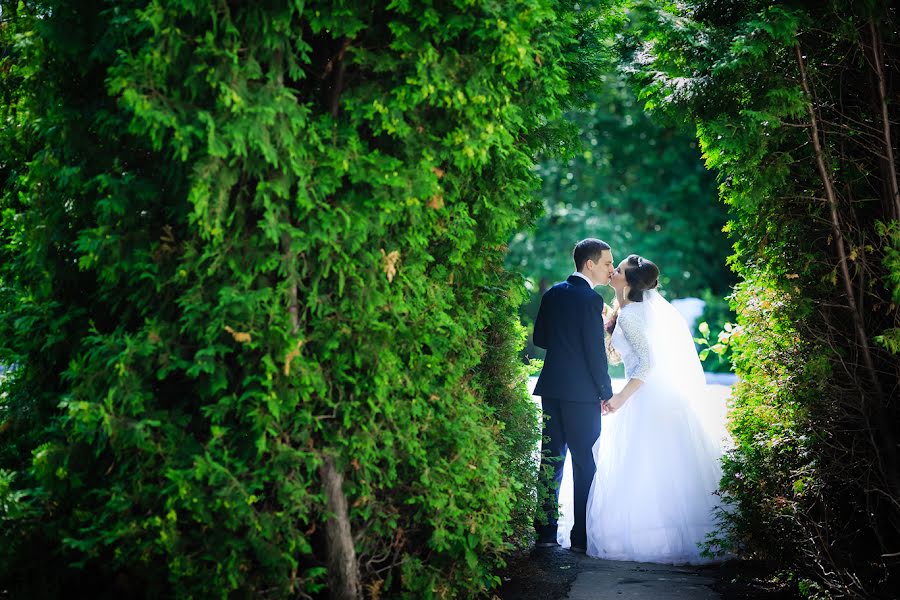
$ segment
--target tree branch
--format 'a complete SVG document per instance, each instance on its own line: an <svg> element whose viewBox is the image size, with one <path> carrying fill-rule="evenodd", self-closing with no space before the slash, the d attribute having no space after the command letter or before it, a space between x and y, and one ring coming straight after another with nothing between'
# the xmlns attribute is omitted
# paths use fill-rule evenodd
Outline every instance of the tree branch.
<svg viewBox="0 0 900 600"><path fill-rule="evenodd" d="M336 119L339 109L339 101L342 90L345 70L345 65L344 56L346 51L350 44L350 38L344 37L341 48L338 53L336 58L337 64L337 71L332 92L331 104L330 108L332 116Z"/></svg>
<svg viewBox="0 0 900 600"><path fill-rule="evenodd" d="M289 311L292 327L291 334L296 336L300 329L299 314L299 303L297 285L294 266L293 255L290 246L291 239L289 233L285 232L281 235L282 257L284 261L286 271L288 274L289 288L288 292L289 296Z"/></svg>
<svg viewBox="0 0 900 600"><path fill-rule="evenodd" d="M886 160L891 197L891 205L894 212L894 218L900 221L900 188L898 188L898 180L892 144L891 125L888 111L886 86L883 65L883 53L881 47L880 36L875 25L874 19L870 17L869 22L870 33L872 40L873 64L877 77L878 85L877 85L882 122L882 132L886 155Z"/></svg>
<svg viewBox="0 0 900 600"><path fill-rule="evenodd" d="M840 222L838 200L826 161L825 153L820 140L819 124L799 43L795 43L795 54L800 73L802 86L807 99L807 105L811 126L810 134L818 170L823 183L830 210L832 231L838 255L840 272L859 343L862 350L864 362L870 378L876 390L880 388L861 315L858 310L848 265L848 259Z"/></svg>

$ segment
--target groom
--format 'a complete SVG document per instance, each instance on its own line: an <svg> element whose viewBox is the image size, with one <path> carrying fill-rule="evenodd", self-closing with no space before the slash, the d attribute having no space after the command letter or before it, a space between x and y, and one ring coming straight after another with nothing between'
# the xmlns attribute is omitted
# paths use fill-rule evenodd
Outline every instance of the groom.
<svg viewBox="0 0 900 600"><path fill-rule="evenodd" d="M556 546L558 486L562 479L563 463L567 448L571 452L574 484L574 525L571 531L571 550L583 553L586 548L586 506L590 488L596 469L592 449L601 432L601 403L612 396L604 339L603 298L593 290L596 285L607 285L614 270L610 246L601 240L590 238L578 242L573 254L576 270L567 280L552 287L542 298L533 333L534 344L547 350L544 365L533 394L541 396L544 419L542 450L550 457L561 457L558 461L550 463L554 467L557 491L543 506L548 520L547 524L534 523L538 535L537 546Z"/></svg>

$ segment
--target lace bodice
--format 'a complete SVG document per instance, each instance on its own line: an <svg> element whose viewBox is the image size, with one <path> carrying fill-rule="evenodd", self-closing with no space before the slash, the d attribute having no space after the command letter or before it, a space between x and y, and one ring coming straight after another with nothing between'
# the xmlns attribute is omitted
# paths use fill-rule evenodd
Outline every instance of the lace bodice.
<svg viewBox="0 0 900 600"><path fill-rule="evenodd" d="M650 346L647 335L647 322L645 312L641 303L629 303L620 309L612 339L612 344L620 355L624 364L626 378L635 378L646 381L653 366Z"/></svg>

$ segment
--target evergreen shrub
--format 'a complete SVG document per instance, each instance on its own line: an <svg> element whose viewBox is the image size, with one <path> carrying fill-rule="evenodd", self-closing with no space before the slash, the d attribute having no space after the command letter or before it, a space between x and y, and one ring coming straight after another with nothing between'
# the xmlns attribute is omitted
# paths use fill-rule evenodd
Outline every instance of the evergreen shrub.
<svg viewBox="0 0 900 600"><path fill-rule="evenodd" d="M523 281L502 268L507 239L535 216L533 153L559 141L558 115L591 82L594 11L586 5L540 0L513 2L232 2L131 0L4 3L0 49L3 130L0 139L0 364L17 365L0 386L0 586L15 597L47 598L84 592L132 597L339 597L335 586L366 597L454 598L480 595L497 583L494 570L514 541L525 541L533 508L538 417L516 356L524 335L515 322Z"/></svg>
<svg viewBox="0 0 900 600"><path fill-rule="evenodd" d="M792 575L807 595L894 598L900 586L900 459L897 442L900 430L898 345L893 345L900 320L896 227L900 224L897 149L898 130L897 73L899 62L896 7L887 2L856 3L839 0L801 5L767 1L704 0L673 4L646 1L630 3L644 44L632 64L650 109L693 121L708 166L718 172L721 196L734 214L728 228L735 243L732 264L741 279L733 297L741 330L731 339L737 375L731 429L736 445L726 458L722 492L732 510L722 514L725 538L744 554L769 560Z"/></svg>

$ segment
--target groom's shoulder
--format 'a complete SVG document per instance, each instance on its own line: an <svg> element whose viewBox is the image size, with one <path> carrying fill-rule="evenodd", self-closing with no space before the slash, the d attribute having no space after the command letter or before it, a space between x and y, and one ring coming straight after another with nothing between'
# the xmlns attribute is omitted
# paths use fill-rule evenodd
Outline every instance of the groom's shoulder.
<svg viewBox="0 0 900 600"><path fill-rule="evenodd" d="M602 308L604 304L603 299L601 295L591 288L581 288L579 290L580 296L584 298L585 302L586 302L592 306L598 306Z"/></svg>
<svg viewBox="0 0 900 600"><path fill-rule="evenodd" d="M569 292L580 306L586 307L593 311L593 309L598 308L602 311L604 304L603 297L592 288L587 286L575 285L569 285L570 290Z"/></svg>
<svg viewBox="0 0 900 600"><path fill-rule="evenodd" d="M568 291L573 286L566 281L563 281L555 284L546 291L544 295L547 296L551 296Z"/></svg>
<svg viewBox="0 0 900 600"><path fill-rule="evenodd" d="M544 294L548 296L564 296L572 298L577 298L579 302L583 300L594 303L599 303L602 307L602 297L591 288L586 285L580 285L567 280L557 283Z"/></svg>

